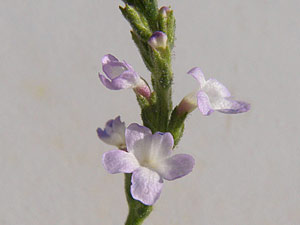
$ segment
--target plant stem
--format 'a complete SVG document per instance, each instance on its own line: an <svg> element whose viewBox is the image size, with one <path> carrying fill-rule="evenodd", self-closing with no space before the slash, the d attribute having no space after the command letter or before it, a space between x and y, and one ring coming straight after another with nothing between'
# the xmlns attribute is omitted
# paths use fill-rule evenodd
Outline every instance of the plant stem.
<svg viewBox="0 0 300 225"><path fill-rule="evenodd" d="M129 211L127 219L125 223L125 225L141 225L146 218L148 217L151 212L153 208L152 206L145 205L138 201L132 198L130 191L131 181L131 175L133 174L124 174L125 176L125 189L127 201L128 203Z"/></svg>

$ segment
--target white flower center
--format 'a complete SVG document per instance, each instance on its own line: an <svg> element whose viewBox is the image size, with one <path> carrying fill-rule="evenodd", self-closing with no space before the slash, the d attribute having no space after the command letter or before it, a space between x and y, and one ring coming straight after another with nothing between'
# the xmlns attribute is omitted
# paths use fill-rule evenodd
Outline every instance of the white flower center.
<svg viewBox="0 0 300 225"><path fill-rule="evenodd" d="M140 163L141 166L145 167L154 171L157 172L158 164L158 162L154 159L153 159L147 158L149 159L145 159L141 162Z"/></svg>

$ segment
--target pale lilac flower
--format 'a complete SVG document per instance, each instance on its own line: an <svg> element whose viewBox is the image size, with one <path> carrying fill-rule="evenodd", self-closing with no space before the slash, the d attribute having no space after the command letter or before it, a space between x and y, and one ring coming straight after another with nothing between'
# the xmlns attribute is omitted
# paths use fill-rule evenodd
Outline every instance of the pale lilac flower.
<svg viewBox="0 0 300 225"><path fill-rule="evenodd" d="M192 171L194 164L194 160L192 156L185 154L178 154L171 156L174 142L172 135L169 133L164 133L158 132L152 134L151 130L146 127L136 124L132 124L126 129L125 133L127 152L119 150L114 150L107 152L103 155L103 164L107 171L113 174L118 173L132 173L131 184L131 194L133 198L142 202L143 204L150 205L154 204L159 197L163 186L163 179L172 180L185 176Z"/></svg>
<svg viewBox="0 0 300 225"><path fill-rule="evenodd" d="M168 41L167 35L163 32L159 31L155 31L157 32L154 32L150 38L149 37L148 43L152 48L156 49L160 48L165 49L167 46L167 39Z"/></svg>
<svg viewBox="0 0 300 225"><path fill-rule="evenodd" d="M202 72L199 67L195 67L187 73L191 75L198 81L199 85L199 89L191 93L184 98L181 102L178 108L179 112L190 112L194 110L198 106L199 110L201 111L203 115L210 115L212 112L217 111L224 113L233 114L247 112L250 108L250 104L241 101L237 101L231 98L231 94L226 87L215 79L211 79L205 80L204 74Z"/></svg>
<svg viewBox="0 0 300 225"><path fill-rule="evenodd" d="M126 148L125 137L125 123L120 121L120 116L119 116L114 119L108 121L104 129L98 128L97 131L98 136L101 140L107 144L115 146L121 149L125 149Z"/></svg>
<svg viewBox="0 0 300 225"><path fill-rule="evenodd" d="M133 67L125 62L121 62L115 57L109 54L102 57L102 67L103 71L107 77L99 73L99 77L102 83L108 88L112 90L128 89L131 88L139 94L149 99L151 93L150 89L146 82L134 71Z"/></svg>

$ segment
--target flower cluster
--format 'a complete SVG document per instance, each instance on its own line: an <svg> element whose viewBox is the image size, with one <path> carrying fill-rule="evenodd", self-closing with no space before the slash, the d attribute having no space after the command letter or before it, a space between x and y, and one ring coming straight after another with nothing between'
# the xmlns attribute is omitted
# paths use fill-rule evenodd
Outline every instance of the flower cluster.
<svg viewBox="0 0 300 225"><path fill-rule="evenodd" d="M171 156L174 145L174 139L171 133L167 132L157 132L153 134L149 128L133 123L126 128L125 123L120 121L120 116L107 122L104 130L98 127L97 131L99 138L106 143L117 147L117 149L104 153L102 161L105 168L109 173L132 173L130 190L132 197L146 205L153 205L159 197L162 189L163 180L173 180L184 176L192 171L194 164L194 160L192 156L185 154L178 154ZM179 115L192 112L197 107L203 115L207 116L216 111L229 114L234 114L248 111L250 107L248 103L234 100L226 87L215 79L210 79L206 80L200 68L196 67L187 72L199 82L199 88L183 98L177 108L177 112ZM151 91L145 80L138 75L130 65L125 62L121 62L115 57L111 55L105 55L102 60L102 68L107 77L103 75L99 74L101 82L108 88L113 90L128 89L133 89L137 94L149 99ZM155 32L150 38L148 43L152 48L159 49L164 49L167 45L167 36L162 32Z"/></svg>
<svg viewBox="0 0 300 225"><path fill-rule="evenodd" d="M141 116L144 126L133 123L126 127L124 122L121 122L120 116L108 121L104 129L98 128L97 132L100 139L107 144L115 146L116 148L103 154L102 161L104 167L110 174L125 173L125 191L129 208L129 213L125 225L141 224L152 211L152 206L160 196L164 180L171 181L182 177L190 173L193 169L195 161L191 155L185 154L172 154L183 135L185 127L185 121L188 115L198 107L203 116L209 116L215 111L227 114L234 114L246 112L250 109L250 105L246 102L235 100L227 88L221 83L215 79L206 79L200 68L196 67L187 72L198 82L198 89L190 90L177 106L173 107L172 96L172 86L174 79L174 74L172 70L172 60L175 37L175 17L171 7L162 6L159 10L157 0L122 0L125 5L118 8L131 27L130 33L144 63L151 74L151 89L145 79L136 72L131 65L124 61L120 61L110 53L102 58L102 72L98 74L103 85L109 89L113 90L130 89L134 91L141 110Z"/></svg>

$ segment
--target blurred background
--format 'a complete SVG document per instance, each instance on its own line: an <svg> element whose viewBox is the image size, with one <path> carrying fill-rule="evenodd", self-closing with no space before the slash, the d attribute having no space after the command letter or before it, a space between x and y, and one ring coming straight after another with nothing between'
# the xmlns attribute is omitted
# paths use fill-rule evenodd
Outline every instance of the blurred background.
<svg viewBox="0 0 300 225"><path fill-rule="evenodd" d="M0 93L1 99L0 122L0 225L123 225L127 214L127 205L124 194L122 174L109 175L101 164L101 157L104 152L115 148L101 142L96 135L96 127L104 127L106 121L120 115L127 125L133 122L141 123L138 106L131 90L113 91L106 89L100 82L97 75L101 68L101 56L110 53L132 65L149 83L150 77L130 37L130 28L117 7L124 4L120 1L87 0L0 0ZM200 66L208 78L212 76L227 86L236 99L251 102L252 108L247 114L228 115L217 113L205 118L197 109L187 118L185 134L175 152L192 154L196 160L196 166L190 175L172 182L165 182L162 194L153 212L144 224L149 225L169 224L174 225L190 224L219 225L300 225L300 118L300 77L299 71L300 49L300 2L296 0L254 0L250 1L230 0L203 0L173 1L159 1L159 5L171 5L177 20L177 39L173 58L174 82L173 95L174 105L178 104L182 97L196 88L198 84L185 73L194 66Z"/></svg>

